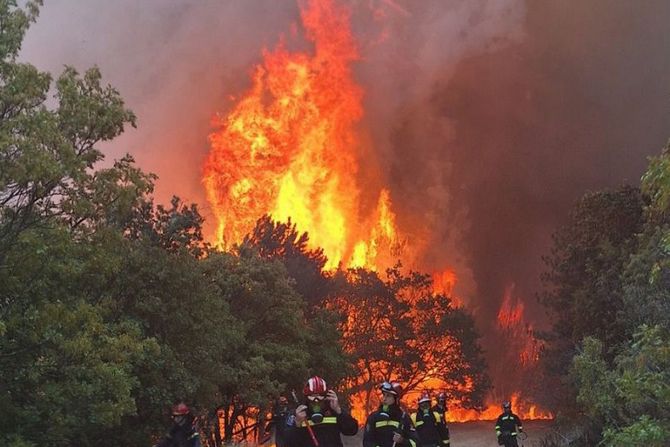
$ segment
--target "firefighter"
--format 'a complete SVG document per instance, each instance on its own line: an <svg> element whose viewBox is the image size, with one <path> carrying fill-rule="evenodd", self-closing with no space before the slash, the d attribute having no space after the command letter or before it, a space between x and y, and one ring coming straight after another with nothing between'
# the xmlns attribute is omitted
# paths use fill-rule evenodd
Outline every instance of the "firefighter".
<svg viewBox="0 0 670 447"><path fill-rule="evenodd" d="M304 388L303 393L306 398L306 402L298 406L295 411L295 416L287 428L285 437L286 445L293 447L343 447L341 435L352 436L358 432L358 422L346 411L340 405L337 394L332 390L328 390L326 383L323 379L317 376L313 376L307 382Z"/></svg>
<svg viewBox="0 0 670 447"><path fill-rule="evenodd" d="M185 403L181 402L172 407L172 416L173 424L168 434L154 447L201 447L199 433L189 407Z"/></svg>
<svg viewBox="0 0 670 447"><path fill-rule="evenodd" d="M448 407L446 403L447 397L446 393L443 391L438 394L437 399L437 403L432 409L432 411L436 412L440 415L440 419L444 424L446 431L446 440L449 442L449 430L447 422L447 418L446 414L448 410ZM443 438L443 443L445 440L445 438Z"/></svg>
<svg viewBox="0 0 670 447"><path fill-rule="evenodd" d="M503 413L498 417L495 428L498 441L498 445L503 445L506 447L518 447L517 439L517 435L523 431L522 423L519 417L512 412L511 405L509 401L502 402Z"/></svg>
<svg viewBox="0 0 670 447"><path fill-rule="evenodd" d="M269 434L274 430L274 442L277 447L286 447L285 435L287 424L290 412L288 399L284 396L280 396L275 403L272 410L272 416L265 428L265 433Z"/></svg>
<svg viewBox="0 0 670 447"><path fill-rule="evenodd" d="M446 423L446 415L448 408L446 402L447 397L445 392L440 392L437 397L437 401L435 406L433 406L432 411L438 412L440 415L442 420Z"/></svg>
<svg viewBox="0 0 670 447"><path fill-rule="evenodd" d="M411 414L411 419L413 424L416 429L417 434L422 447L432 447L449 446L450 442L449 437L449 433L446 424L438 412L431 409L432 400L428 392L423 392L419 398L417 411Z"/></svg>
<svg viewBox="0 0 670 447"><path fill-rule="evenodd" d="M363 440L363 447L418 447L419 445L415 429L408 415L400 406L400 400L402 393L402 389L399 383L384 382L380 387L382 395L382 402L378 410L370 414L367 418Z"/></svg>

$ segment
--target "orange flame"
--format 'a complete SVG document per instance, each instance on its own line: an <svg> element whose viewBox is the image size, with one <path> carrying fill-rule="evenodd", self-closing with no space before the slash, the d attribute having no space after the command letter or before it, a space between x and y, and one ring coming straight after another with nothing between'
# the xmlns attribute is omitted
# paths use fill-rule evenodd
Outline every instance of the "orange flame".
<svg viewBox="0 0 670 447"><path fill-rule="evenodd" d="M214 119L218 130L210 135L211 151L205 163L203 180L208 198L217 221L216 243L223 245L239 242L253 227L257 218L268 213L275 219L285 222L290 217L300 231L308 232L312 246L323 248L328 260L327 268L334 268L341 262L355 266L374 266L379 254L379 245L384 241L391 247L397 244L398 237L388 191L381 190L376 221L366 228L360 225L359 206L360 192L357 183L359 137L354 130L354 125L362 115L362 90L352 79L350 64L359 57L350 31L348 10L334 6L332 0L312 0L300 12L308 40L314 43L314 54L288 52L281 43L273 52L264 52L264 63L256 67L251 88L227 116Z"/></svg>
<svg viewBox="0 0 670 447"><path fill-rule="evenodd" d="M293 220L300 232L308 232L311 246L322 248L328 259L327 270L341 265L378 269L392 264L405 249L405 242L398 228L389 189L381 189L374 209L368 212L361 207L361 191L357 181L361 140L354 127L363 115L362 101L363 92L353 79L350 65L360 57L349 26L349 11L334 4L334 0L308 0L301 10L301 17L307 40L313 44L312 52L290 52L281 41L273 51L263 51L263 62L253 69L251 88L245 93L229 99L236 103L227 115L214 118L215 131L209 137L211 149L203 168L203 182L208 200L217 223L215 242L222 247L237 243L252 230L258 218L267 213L279 221ZM433 275L435 293L452 297L457 275L449 269ZM512 328L523 318L523 303L517 303L500 310L501 327ZM457 420L467 420L469 414L454 413ZM386 0L386 6L399 7L394 1Z"/></svg>
<svg viewBox="0 0 670 447"><path fill-rule="evenodd" d="M524 317L524 303L518 298L513 298L514 285L512 284L506 288L503 301L498 313L498 325L504 336L510 339L514 340L514 344L518 346L520 366L526 366L536 363L539 358L541 345L535 337L533 329L531 325L526 323Z"/></svg>
<svg viewBox="0 0 670 447"><path fill-rule="evenodd" d="M479 412L475 410L467 409L462 409L455 405L450 405L447 414L447 419L452 422L463 422L477 420L495 420L502 413L501 402L492 403L491 401L483 411ZM541 409L536 405L521 398L519 393L514 393L509 400L512 405L512 411L519 416L522 420L547 419L555 418L551 412Z"/></svg>

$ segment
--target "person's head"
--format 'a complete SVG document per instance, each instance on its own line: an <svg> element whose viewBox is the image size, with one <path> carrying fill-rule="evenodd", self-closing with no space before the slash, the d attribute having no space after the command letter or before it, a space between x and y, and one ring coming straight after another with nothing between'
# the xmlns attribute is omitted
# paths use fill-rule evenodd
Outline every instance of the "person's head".
<svg viewBox="0 0 670 447"><path fill-rule="evenodd" d="M312 376L306 383L304 387L303 392L308 401L308 405L312 413L311 418L317 424L323 420L323 409L326 405L325 399L327 394L327 385L324 379L317 376Z"/></svg>
<svg viewBox="0 0 670 447"><path fill-rule="evenodd" d="M388 406L398 403L401 396L402 389L399 383L393 382L384 382L379 387L382 393L382 404Z"/></svg>
<svg viewBox="0 0 670 447"><path fill-rule="evenodd" d="M419 398L418 401L418 405L420 409L425 411L430 409L431 403L431 398L428 392L423 392Z"/></svg>
<svg viewBox="0 0 670 447"><path fill-rule="evenodd" d="M324 400L326 396L327 392L327 385L324 379L317 376L314 376L308 379L303 389L303 393L307 399L311 403L318 403Z"/></svg>
<svg viewBox="0 0 670 447"><path fill-rule="evenodd" d="M186 423L189 413L190 415L190 409L185 403L181 402L172 407L172 418L175 423L179 425L183 425Z"/></svg>
<svg viewBox="0 0 670 447"><path fill-rule="evenodd" d="M440 392L437 397L437 401L439 405L444 406L446 403L446 393L444 392Z"/></svg>
<svg viewBox="0 0 670 447"><path fill-rule="evenodd" d="M505 413L509 413L512 411L511 408L511 403L508 401L504 401L502 404L502 408Z"/></svg>
<svg viewBox="0 0 670 447"><path fill-rule="evenodd" d="M284 407L288 406L288 399L284 396L283 395L279 397L277 402L280 407Z"/></svg>

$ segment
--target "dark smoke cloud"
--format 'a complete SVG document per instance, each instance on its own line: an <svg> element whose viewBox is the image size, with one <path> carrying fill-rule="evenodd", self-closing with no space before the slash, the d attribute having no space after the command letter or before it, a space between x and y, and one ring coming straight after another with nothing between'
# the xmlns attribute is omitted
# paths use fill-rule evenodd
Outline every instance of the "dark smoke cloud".
<svg viewBox="0 0 670 447"><path fill-rule="evenodd" d="M468 227L465 235L480 303L498 303L506 284L515 282L517 294L532 306L541 267L540 256L548 251L551 232L566 218L571 204L588 190L617 186L623 182L638 183L650 155L658 152L670 134L670 51L670 38L665 28L670 12L669 2L588 1L571 3L557 2L529 2L522 41L464 59L435 80L429 100L413 107L424 111L430 121L442 122L447 131L434 133L432 141L408 151L402 137L393 158L396 182L400 189L421 171L406 169L421 155L437 156L452 170L444 178L444 189L451 192L452 208L466 210ZM426 133L425 116L414 112L397 116L397 133L411 141ZM487 322L498 307L488 304L480 309ZM421 201L419 193L412 198Z"/></svg>
<svg viewBox="0 0 670 447"><path fill-rule="evenodd" d="M543 313L533 298L540 288L541 256L549 251L551 233L564 221L573 202L587 191L638 182L648 155L656 154L670 134L670 32L670 2L663 0L632 1L628 0L533 1L511 0L350 0L354 32L362 48L354 73L365 90L365 115L360 127L366 143L360 151L367 163L362 167L363 207L373 208L380 184L390 184L401 227L411 242L427 249L414 266L429 271L449 265L455 267L460 279L458 292L475 311L495 370L499 348L492 340L493 328L505 288L515 283L514 295L524 300L530 323L543 324ZM139 118L139 126L108 146L110 158L131 151L145 169L159 174L158 198L165 202L173 192L207 208L199 178L212 116L231 107L230 95L240 95L249 85L250 68L261 60L261 48L273 48L283 33L293 48L302 42L292 31L299 22L298 5L292 0L238 0L218 1L63 0L46 2L39 20L29 32L21 57L57 74L66 63L82 70L97 63L106 80L117 87Z"/></svg>
<svg viewBox="0 0 670 447"><path fill-rule="evenodd" d="M571 205L587 191L615 187L623 183L638 184L649 156L657 153L670 135L670 36L667 32L670 4L666 1L633 2L594 0L575 2L528 2L522 39L501 46L492 51L473 52L435 76L427 96L419 97L393 116L395 139L389 165L395 196L414 206L419 217L422 209L433 209L436 201L444 206L435 218L437 239L454 234L454 215L466 215L462 223L461 245L469 260L476 289L472 291L480 326L486 334L485 344L494 370L505 360L493 325L505 287L515 283L515 295L525 301L528 320L536 325L545 323L544 313L534 298L541 288L539 277L544 268L541 258L551 247L550 235L567 217ZM426 171L423 160L443 171L440 185L422 176ZM442 201L425 191L427 186L444 190ZM514 385L498 381L498 388L507 393ZM437 243L435 256L444 247ZM425 187L416 189L417 178Z"/></svg>

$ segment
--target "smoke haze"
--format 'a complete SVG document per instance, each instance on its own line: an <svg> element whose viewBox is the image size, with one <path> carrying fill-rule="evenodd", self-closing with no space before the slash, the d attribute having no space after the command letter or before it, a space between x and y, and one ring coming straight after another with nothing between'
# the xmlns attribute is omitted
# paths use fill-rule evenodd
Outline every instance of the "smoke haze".
<svg viewBox="0 0 670 447"><path fill-rule="evenodd" d="M541 258L550 248L550 235L567 217L571 204L587 191L638 182L650 155L657 153L670 135L670 33L670 1L587 0L546 2L514 0L350 0L354 34L360 45L361 59L354 68L357 80L365 91L365 115L359 127L366 143L361 149L361 187L376 193L362 196L362 207L374 207L379 184L389 185L399 225L411 242L425 248L415 267L431 272L452 265L460 278L457 292L475 312L481 329L490 337L505 289L514 284L514 295L524 301L529 323L544 324L543 313L533 298L540 288ZM198 204L209 217L201 183L201 165L207 153L211 116L229 111L234 97L246 91L253 65L260 62L262 48L273 48L283 34L289 48L301 48L299 9L294 0L162 1L48 0L25 42L21 58L57 75L65 63L83 70L97 63L106 81L117 87L138 117L138 129L129 131L106 148L111 159L130 151L145 170L158 173L157 198L165 203L173 193ZM487 338L486 347L493 353L496 346Z"/></svg>

